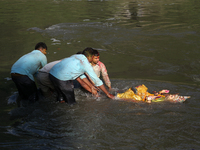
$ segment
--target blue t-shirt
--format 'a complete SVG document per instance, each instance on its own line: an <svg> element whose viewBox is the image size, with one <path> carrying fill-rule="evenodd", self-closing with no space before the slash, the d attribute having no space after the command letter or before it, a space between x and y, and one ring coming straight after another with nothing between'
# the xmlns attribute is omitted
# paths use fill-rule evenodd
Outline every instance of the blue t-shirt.
<svg viewBox="0 0 200 150"><path fill-rule="evenodd" d="M54 67L50 70L50 74L57 78L57 79L65 81L68 80L74 80L79 77L82 79L86 77L86 76L82 74L87 73L92 80L96 86L101 86L103 83L97 76L94 71L87 58L82 54L76 54L64 59L60 62L53 66Z"/></svg>
<svg viewBox="0 0 200 150"><path fill-rule="evenodd" d="M34 79L33 75L38 71L40 67L44 67L47 63L47 59L46 57L41 51L37 50L33 50L33 51L25 55L24 55L15 62L11 69L11 73L16 73L24 75L27 75L30 79L34 81Z"/></svg>

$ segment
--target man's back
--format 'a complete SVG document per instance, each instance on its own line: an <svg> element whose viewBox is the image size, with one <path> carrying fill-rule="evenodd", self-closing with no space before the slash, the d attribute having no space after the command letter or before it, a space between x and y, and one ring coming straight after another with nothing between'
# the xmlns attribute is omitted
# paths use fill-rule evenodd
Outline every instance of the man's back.
<svg viewBox="0 0 200 150"><path fill-rule="evenodd" d="M99 86L103 84L101 80L97 77L92 67L85 56L81 54L76 54L64 59L53 67L50 71L50 74L57 78L58 79L63 81L70 80L74 80L80 76L83 78L85 77L84 73L87 73L94 82L96 86Z"/></svg>
<svg viewBox="0 0 200 150"><path fill-rule="evenodd" d="M51 74L55 77L60 80L74 80L82 74L83 74L85 70L84 71L83 63L81 62L85 61L88 62L87 58L83 55L81 54L77 54L75 55L71 55L73 56L64 59L60 62L53 66L54 67L50 70L50 74Z"/></svg>
<svg viewBox="0 0 200 150"><path fill-rule="evenodd" d="M30 79L34 81L33 74L37 72L39 68L45 66L47 62L47 58L46 57L43 53L38 50L33 50L33 51L23 56L15 62L11 69L11 73L17 73L23 75L27 75Z"/></svg>

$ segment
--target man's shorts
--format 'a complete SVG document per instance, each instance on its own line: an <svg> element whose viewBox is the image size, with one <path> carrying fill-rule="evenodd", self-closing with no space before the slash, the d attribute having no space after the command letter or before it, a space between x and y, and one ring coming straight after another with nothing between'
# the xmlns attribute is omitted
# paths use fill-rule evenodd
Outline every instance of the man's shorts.
<svg viewBox="0 0 200 150"><path fill-rule="evenodd" d="M58 79L53 76L54 75L49 74L49 78L51 81L58 95L57 96L57 100L60 101L61 101L63 97L63 100L69 104L73 104L76 103L75 99L74 90L73 81L71 80L63 81Z"/></svg>
<svg viewBox="0 0 200 150"><path fill-rule="evenodd" d="M37 89L35 82L31 80L28 76L15 73L12 73L11 75L12 79L16 86L18 90L19 94L21 98L21 99L26 100L30 100L28 101L34 102L38 100L38 96Z"/></svg>

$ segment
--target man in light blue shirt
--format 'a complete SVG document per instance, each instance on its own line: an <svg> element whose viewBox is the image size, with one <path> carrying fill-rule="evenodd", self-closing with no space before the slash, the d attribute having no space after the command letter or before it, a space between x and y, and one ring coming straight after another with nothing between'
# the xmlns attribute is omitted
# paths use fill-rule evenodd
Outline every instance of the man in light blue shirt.
<svg viewBox="0 0 200 150"><path fill-rule="evenodd" d="M54 61L47 64L41 69L37 72L36 77L38 85L41 90L43 96L47 96L55 90L53 85L49 78L49 73L52 67L56 64L60 62L62 60L56 60L58 61ZM97 94L97 91L91 89L93 85L86 77L82 79L79 77L74 80L75 81L77 81L80 85L82 87L88 91L95 95Z"/></svg>
<svg viewBox="0 0 200 150"><path fill-rule="evenodd" d="M82 79L87 77L83 74L85 73L87 74L97 87L99 87L109 98L113 98L114 96L109 93L104 86L102 81L98 78L90 64L91 60L92 62L93 54L93 49L91 48L86 48L83 52L83 54L76 54L64 59L60 62L53 66L53 67L50 71L49 77L58 95L57 98L58 101L61 101L61 97L63 100L69 104L71 104L75 103L75 99L74 92L73 83L72 81L79 77ZM95 88L93 85L91 90L95 90Z"/></svg>
<svg viewBox="0 0 200 150"><path fill-rule="evenodd" d="M11 69L11 76L18 90L20 98L24 100L28 100L33 102L39 99L38 98L38 97L36 84L35 84L33 75L40 69L38 68L45 66L47 63L47 59L45 55L46 53L47 47L45 43L41 42L36 44L35 48L36 49L31 52L23 56L15 62Z"/></svg>

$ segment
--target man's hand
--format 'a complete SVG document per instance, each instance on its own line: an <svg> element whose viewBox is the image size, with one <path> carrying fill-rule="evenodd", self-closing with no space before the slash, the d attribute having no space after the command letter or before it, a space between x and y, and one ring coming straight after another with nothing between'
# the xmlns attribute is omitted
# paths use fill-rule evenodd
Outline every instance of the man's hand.
<svg viewBox="0 0 200 150"><path fill-rule="evenodd" d="M112 99L114 99L115 96L109 93L108 92L107 97L108 97Z"/></svg>
<svg viewBox="0 0 200 150"><path fill-rule="evenodd" d="M97 91L99 90L95 87L93 85L91 88L91 93L96 96L98 95Z"/></svg>

